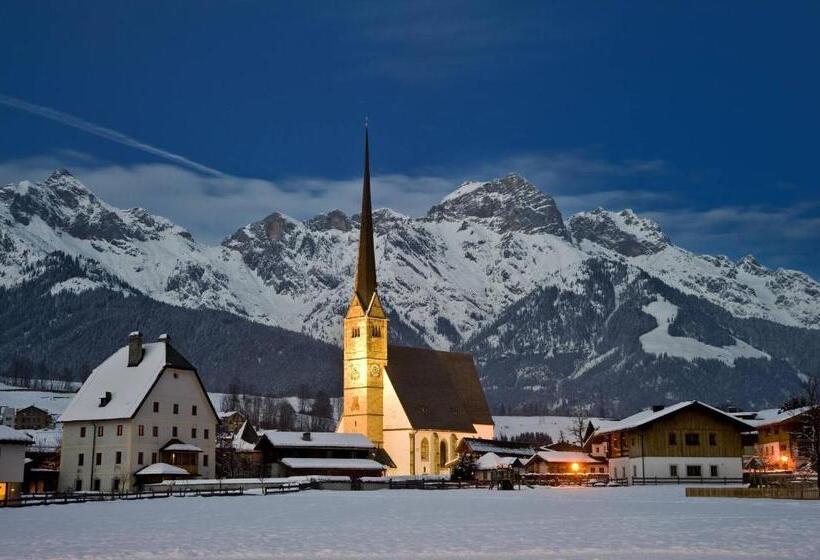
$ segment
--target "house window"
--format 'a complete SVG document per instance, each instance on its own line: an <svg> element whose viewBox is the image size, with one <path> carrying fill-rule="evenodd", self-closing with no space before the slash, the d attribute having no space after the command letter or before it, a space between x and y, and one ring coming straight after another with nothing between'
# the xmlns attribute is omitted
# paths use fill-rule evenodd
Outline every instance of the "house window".
<svg viewBox="0 0 820 560"><path fill-rule="evenodd" d="M158 428L157 426L153 426L152 429L152 436L154 437L158 437Z"/></svg>
<svg viewBox="0 0 820 560"><path fill-rule="evenodd" d="M120 487L120 480L119 478L116 478L112 479L112 491L117 492L119 491Z"/></svg>
<svg viewBox="0 0 820 560"><path fill-rule="evenodd" d="M203 454L203 466L206 467L208 466L208 456L207 454Z"/></svg>
<svg viewBox="0 0 820 560"><path fill-rule="evenodd" d="M152 464L156 463L157 461L157 453L155 452L154 451L151 455L151 460Z"/></svg>
<svg viewBox="0 0 820 560"><path fill-rule="evenodd" d="M700 445L699 433L685 433L685 444L688 446L696 446Z"/></svg>
<svg viewBox="0 0 820 560"><path fill-rule="evenodd" d="M78 456L78 466L83 466L84 464L84 455L83 453L79 453Z"/></svg>
<svg viewBox="0 0 820 560"><path fill-rule="evenodd" d="M83 426L81 427L80 428L80 437L82 438L86 437L86 428L87 427Z"/></svg>
<svg viewBox="0 0 820 560"><path fill-rule="evenodd" d="M144 456L143 452L138 452L137 462L139 465L143 465L144 461Z"/></svg>
<svg viewBox="0 0 820 560"><path fill-rule="evenodd" d="M78 479L75 482L75 491L81 491L82 489L82 480Z"/></svg>
<svg viewBox="0 0 820 560"><path fill-rule="evenodd" d="M717 444L716 437L716 433L709 433L708 438L710 447L711 446L716 446Z"/></svg>
<svg viewBox="0 0 820 560"><path fill-rule="evenodd" d="M678 466L676 465L671 465L669 466L670 472L670 477L675 478L679 477L678 476Z"/></svg>
<svg viewBox="0 0 820 560"><path fill-rule="evenodd" d="M97 427L97 435L98 437L102 437L104 433L104 426L101 425Z"/></svg>
<svg viewBox="0 0 820 560"><path fill-rule="evenodd" d="M191 437L192 439L196 439L197 435L197 430L196 428L192 428L191 431Z"/></svg>
<svg viewBox="0 0 820 560"><path fill-rule="evenodd" d="M192 415L195 416L197 415L197 407L196 405L192 405Z"/></svg>
<svg viewBox="0 0 820 560"><path fill-rule="evenodd" d="M96 455L95 462L95 464L99 466L100 465L102 464L102 453L98 452Z"/></svg>
<svg viewBox="0 0 820 560"><path fill-rule="evenodd" d="M427 438L423 438L420 445L420 449L421 461L429 461L429 442Z"/></svg>
<svg viewBox="0 0 820 560"><path fill-rule="evenodd" d="M699 465L686 465L686 475L689 477L701 477L702 473L701 466Z"/></svg>
<svg viewBox="0 0 820 560"><path fill-rule="evenodd" d="M671 446L676 446L677 444L677 434L674 432L669 432L668 437L668 445Z"/></svg>
<svg viewBox="0 0 820 560"><path fill-rule="evenodd" d="M122 461L122 453L121 451L117 451L115 457L115 464L119 465Z"/></svg>
<svg viewBox="0 0 820 560"><path fill-rule="evenodd" d="M209 437L209 429L205 428L207 429L204 429L203 438L207 440Z"/></svg>
<svg viewBox="0 0 820 560"><path fill-rule="evenodd" d="M123 435L123 425L119 424L121 425L117 425L116 432L118 437Z"/></svg>
<svg viewBox="0 0 820 560"><path fill-rule="evenodd" d="M153 403L153 411L154 413L158 413L159 411L159 402L155 401Z"/></svg>
<svg viewBox="0 0 820 560"><path fill-rule="evenodd" d="M144 425L139 425L138 428L138 434L140 437L144 436Z"/></svg>
<svg viewBox="0 0 820 560"><path fill-rule="evenodd" d="M179 412L179 405L178 403L174 403L173 406L173 414L178 414Z"/></svg>
<svg viewBox="0 0 820 560"><path fill-rule="evenodd" d="M632 467L632 475L633 477L637 477L637 467L638 466L634 465Z"/></svg>
<svg viewBox="0 0 820 560"><path fill-rule="evenodd" d="M178 437L178 430L177 426L173 426L172 429L172 437Z"/></svg>
<svg viewBox="0 0 820 560"><path fill-rule="evenodd" d="M710 476L713 477L717 477L718 475L718 466L716 465L710 465Z"/></svg>
<svg viewBox="0 0 820 560"><path fill-rule="evenodd" d="M101 486L101 482L100 479L94 479L93 484L93 490L96 491L100 491Z"/></svg>

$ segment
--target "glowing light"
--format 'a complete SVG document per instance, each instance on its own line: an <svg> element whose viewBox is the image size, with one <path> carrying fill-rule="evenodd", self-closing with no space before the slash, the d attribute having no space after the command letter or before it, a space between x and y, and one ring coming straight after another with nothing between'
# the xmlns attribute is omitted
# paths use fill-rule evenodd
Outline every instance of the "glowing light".
<svg viewBox="0 0 820 560"><path fill-rule="evenodd" d="M578 472L580 468L579 464L577 463L572 463L571 468L573 472Z"/></svg>
<svg viewBox="0 0 820 560"><path fill-rule="evenodd" d="M783 454L780 458L781 462L783 463L787 463L788 461L788 456L784 455Z"/></svg>

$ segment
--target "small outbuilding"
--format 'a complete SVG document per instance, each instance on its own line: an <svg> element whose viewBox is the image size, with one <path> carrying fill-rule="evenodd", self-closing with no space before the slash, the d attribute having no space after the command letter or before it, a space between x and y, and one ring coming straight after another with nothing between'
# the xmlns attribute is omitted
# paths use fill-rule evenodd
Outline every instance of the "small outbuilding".
<svg viewBox="0 0 820 560"><path fill-rule="evenodd" d="M26 461L25 452L27 446L33 444L33 439L25 433L6 426L0 426L0 503L6 503L18 500L24 478L24 470Z"/></svg>

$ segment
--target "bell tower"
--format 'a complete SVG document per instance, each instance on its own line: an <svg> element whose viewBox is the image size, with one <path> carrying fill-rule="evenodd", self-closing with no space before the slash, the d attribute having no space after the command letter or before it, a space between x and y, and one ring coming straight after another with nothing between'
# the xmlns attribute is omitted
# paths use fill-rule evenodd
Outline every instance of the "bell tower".
<svg viewBox="0 0 820 560"><path fill-rule="evenodd" d="M365 123L365 154L358 259L352 300L345 318L343 338L344 372L343 414L339 431L343 433L363 433L378 447L383 446L383 398L385 369L387 365L387 349L388 321L377 292L370 183L369 148L368 128Z"/></svg>

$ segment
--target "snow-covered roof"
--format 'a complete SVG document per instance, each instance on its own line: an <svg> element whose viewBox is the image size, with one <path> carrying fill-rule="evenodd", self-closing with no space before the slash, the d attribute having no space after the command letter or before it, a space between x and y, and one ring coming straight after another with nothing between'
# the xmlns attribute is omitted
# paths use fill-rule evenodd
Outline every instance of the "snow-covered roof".
<svg viewBox="0 0 820 560"><path fill-rule="evenodd" d="M600 421L592 425L596 427L595 435L627 430L638 428L691 406L697 406L702 407L716 414L723 416L733 422L753 429L752 425L739 419L731 414L723 411L701 402L697 401L683 401L678 403L666 406L659 410L654 410L650 408L644 410L618 421Z"/></svg>
<svg viewBox="0 0 820 560"><path fill-rule="evenodd" d="M164 475L185 476L189 475L188 471L182 468L165 463L156 463L149 465L135 473L137 475Z"/></svg>
<svg viewBox="0 0 820 560"><path fill-rule="evenodd" d="M183 369L195 369L171 345L165 342L143 344L144 354L139 364L128 368L128 346L122 347L94 369L59 419L60 422L100 420L132 418L163 370L167 366ZM111 392L111 400L104 406L100 406L100 400L107 392Z"/></svg>
<svg viewBox="0 0 820 560"><path fill-rule="evenodd" d="M492 452L491 452L484 455L477 460L474 467L479 470L493 470L499 468L504 468L509 467L518 462L519 466L522 464L519 457L502 457Z"/></svg>
<svg viewBox="0 0 820 560"><path fill-rule="evenodd" d="M37 430L25 430L26 434L33 438L34 446L40 450L55 450L60 447L62 436L62 429L58 427L56 428L49 428Z"/></svg>
<svg viewBox="0 0 820 560"><path fill-rule="evenodd" d="M804 413L810 410L810 406L805 406L794 409L778 413L765 419L756 419L747 421L747 423L760 427L777 424L791 419Z"/></svg>
<svg viewBox="0 0 820 560"><path fill-rule="evenodd" d="M538 452L532 457L531 461L537 457L538 457L549 463L598 463L602 462L586 453L574 451L565 451L543 450Z"/></svg>
<svg viewBox="0 0 820 560"><path fill-rule="evenodd" d="M533 455L534 450L530 445L524 444L517 444L513 442L506 442L489 440L485 440L474 438L465 438L464 443L473 453L494 453L500 456L518 456L528 458Z"/></svg>
<svg viewBox="0 0 820 560"><path fill-rule="evenodd" d="M265 430L260 435L265 438L273 445L277 447L319 447L372 449L376 446L365 436L361 434L349 433L319 432L289 432L269 430Z"/></svg>
<svg viewBox="0 0 820 560"><path fill-rule="evenodd" d="M27 445L33 443L33 439L29 435L24 432L16 430L7 426L0 425L0 443L22 444Z"/></svg>
<svg viewBox="0 0 820 560"><path fill-rule="evenodd" d="M173 443L161 449L164 451L189 452L202 452L201 448L197 446L192 444L178 443Z"/></svg>
<svg viewBox="0 0 820 560"><path fill-rule="evenodd" d="M325 469L348 470L364 470L383 471L386 467L376 461L368 459L332 458L283 458L280 462L290 468L297 469L314 469L321 470Z"/></svg>

